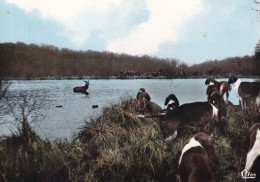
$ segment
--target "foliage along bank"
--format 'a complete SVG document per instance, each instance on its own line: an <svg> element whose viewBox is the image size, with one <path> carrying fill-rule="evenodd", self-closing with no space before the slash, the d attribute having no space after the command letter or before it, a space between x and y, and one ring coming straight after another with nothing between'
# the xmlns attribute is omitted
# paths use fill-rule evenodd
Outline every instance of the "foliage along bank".
<svg viewBox="0 0 260 182"><path fill-rule="evenodd" d="M0 44L0 77L13 78L23 78L27 79L42 78L81 78L85 77L98 78L118 78L122 79L129 78L182 78L216 76L226 76L230 73L239 74L245 76L260 76L259 67L260 69L260 56L255 56L233 57L222 60L210 60L200 64L189 66L183 62L176 59L163 59L155 57L151 57L146 55L142 56L132 56L125 54L118 54L109 52L87 51L75 51L64 48L60 49L50 45L43 45L29 44L29 45L19 42L15 43L4 43Z"/></svg>

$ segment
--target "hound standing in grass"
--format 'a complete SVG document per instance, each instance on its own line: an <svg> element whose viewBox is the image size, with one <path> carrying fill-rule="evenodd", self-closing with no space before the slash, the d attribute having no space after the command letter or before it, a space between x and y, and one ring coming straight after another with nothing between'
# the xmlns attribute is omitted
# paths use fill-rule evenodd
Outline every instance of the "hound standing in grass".
<svg viewBox="0 0 260 182"><path fill-rule="evenodd" d="M209 102L215 106L218 110L218 120L222 122L219 123L224 123L226 122L227 112L226 105L224 100L222 96L218 91L214 91L209 97Z"/></svg>
<svg viewBox="0 0 260 182"><path fill-rule="evenodd" d="M228 82L229 84L233 84L234 89L239 98L241 105L242 111L247 112L247 105L246 105L248 100L252 98L253 98L260 97L260 82L242 82L237 76L233 75L232 74L229 78ZM259 105L258 106L259 108Z"/></svg>
<svg viewBox="0 0 260 182"><path fill-rule="evenodd" d="M148 113L156 114L160 113L160 112L162 109L159 105L153 102L151 102L151 98L149 94L146 92L144 88L140 88L140 90L138 92L136 97L137 99L138 106L143 110L143 114L145 114L145 112L150 112Z"/></svg>
<svg viewBox="0 0 260 182"><path fill-rule="evenodd" d="M167 109L167 112L156 115L147 116L143 115L138 115L138 117L147 118L153 118L157 117L162 119L166 124L167 129L169 129L170 135L166 136L165 137L165 143L172 141L177 137L178 128L182 126L183 127L198 127L202 129L203 128L210 123L211 123L212 119L217 120L217 126L221 132L226 124L226 113L224 112L219 112L219 111L214 105L209 102L195 102L193 103L189 103L174 107L174 109ZM219 97L212 97L212 102L215 103L220 102L218 101ZM164 103L167 105L170 103L171 99L167 99L165 99L170 101ZM221 97L223 100L222 96Z"/></svg>
<svg viewBox="0 0 260 182"><path fill-rule="evenodd" d="M247 153L245 169L241 173L242 178L247 179L245 178L249 179L251 178L255 180L253 181L260 181L260 123L255 123L250 129L249 133L246 140L247 149L248 153Z"/></svg>
<svg viewBox="0 0 260 182"><path fill-rule="evenodd" d="M204 133L198 133L192 138L188 144L186 144L182 151L179 161L178 174L177 178L178 178L180 182L216 182L213 171L212 172L211 165L213 163L218 164L218 162L215 150L214 143L214 137L208 135Z"/></svg>
<svg viewBox="0 0 260 182"><path fill-rule="evenodd" d="M146 92L144 88L140 88L138 92L136 97L137 99L137 101L143 101L143 97L144 98L149 101L151 100L151 99L150 95Z"/></svg>
<svg viewBox="0 0 260 182"><path fill-rule="evenodd" d="M144 110L148 112L148 113L155 114L159 114L162 110L162 109L159 105L154 102L149 101L144 98L143 99L143 103L142 101L140 106L144 108Z"/></svg>
<svg viewBox="0 0 260 182"><path fill-rule="evenodd" d="M260 112L260 94L259 94L256 99L256 104L259 114Z"/></svg>
<svg viewBox="0 0 260 182"><path fill-rule="evenodd" d="M228 104L229 92L230 90L231 92L231 88L229 84L227 83L229 82L223 81L219 82L214 79L215 78L210 77L206 79L205 84L209 86L208 87L206 93L208 96L214 91L219 91L219 92L223 97L225 93L226 95L226 104Z"/></svg>
<svg viewBox="0 0 260 182"><path fill-rule="evenodd" d="M178 128L182 126L185 127L196 127L203 128L208 124L214 119L218 121L218 126L220 130L221 131L222 131L224 126L226 123L226 113L224 112L219 112L219 109L217 108L212 104L208 102L196 102L192 103L189 103L181 105L176 107L172 110L167 110L166 114L165 114L161 116L160 117L167 122L168 128L171 130L172 134L165 139L165 143L171 141L175 139L177 135ZM213 97L211 102L217 103L219 98L217 97Z"/></svg>

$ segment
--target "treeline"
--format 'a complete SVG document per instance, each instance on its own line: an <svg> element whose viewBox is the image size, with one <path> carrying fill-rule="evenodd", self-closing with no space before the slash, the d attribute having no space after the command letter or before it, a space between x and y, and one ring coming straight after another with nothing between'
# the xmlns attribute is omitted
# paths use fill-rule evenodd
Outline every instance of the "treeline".
<svg viewBox="0 0 260 182"><path fill-rule="evenodd" d="M150 72L159 72L167 77L178 76L181 68L184 63L179 63L179 61L174 59L159 59L154 57L144 56L132 56L124 54L119 54L107 52L87 51L75 51L64 48L60 49L56 47L48 45L43 45L39 46L34 44L27 45L19 42L17 43L8 43L0 44L0 77L23 77L27 78L36 77L80 77L89 76L104 77L119 76L121 72L127 71L128 72L132 71L136 72L140 75Z"/></svg>
<svg viewBox="0 0 260 182"><path fill-rule="evenodd" d="M20 42L15 43L4 43L0 44L0 77L23 78L48 77L85 77L108 78L114 76L120 78L127 78L126 72L138 77L146 76L167 78L186 77L200 77L210 75L224 75L231 72L249 76L255 76L259 75L259 64L260 60L257 60L255 56L250 56L231 58L219 61L209 61L201 64L190 66L176 59L162 59L155 57L151 57L146 55L142 56L132 56L125 54L119 54L103 51L105 52L91 51L75 51L64 48L60 49L50 45L25 44Z"/></svg>
<svg viewBox="0 0 260 182"><path fill-rule="evenodd" d="M198 76L200 77L206 75L223 76L227 76L231 73L237 74L245 76L260 76L260 57L254 56L245 56L243 57L232 57L221 60L208 61L203 63L194 65L190 67L189 68L189 72L191 76Z"/></svg>

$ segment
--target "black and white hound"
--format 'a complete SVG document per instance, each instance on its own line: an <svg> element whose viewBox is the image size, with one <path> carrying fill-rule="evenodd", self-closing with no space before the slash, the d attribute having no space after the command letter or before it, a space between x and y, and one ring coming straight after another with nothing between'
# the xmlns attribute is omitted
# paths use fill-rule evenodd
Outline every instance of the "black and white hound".
<svg viewBox="0 0 260 182"><path fill-rule="evenodd" d="M219 164L216 154L215 149L214 142L214 138L212 135L210 136L204 133L197 133L189 142L189 143L185 145L182 151L179 161L178 173L177 177L179 181L184 182L216 182L213 171L211 167L211 164L216 163L214 164Z"/></svg>
<svg viewBox="0 0 260 182"><path fill-rule="evenodd" d="M233 75L232 74L229 78L228 82L229 84L233 84L233 87L235 91L239 98L241 105L242 111L246 111L247 110L247 106L246 105L248 100L252 98L253 98L260 97L260 82L242 82L237 76ZM260 104L260 103L259 103L258 108Z"/></svg>
<svg viewBox="0 0 260 182"><path fill-rule="evenodd" d="M225 93L226 95L226 104L228 104L229 92L231 89L230 84L229 86L228 82L224 81L219 82L214 79L215 78L210 77L206 79L205 84L209 86L208 87L206 93L209 97L213 91L219 91L219 92L223 97L224 95Z"/></svg>
<svg viewBox="0 0 260 182"><path fill-rule="evenodd" d="M249 178L247 179L253 178L255 182L256 181L260 181L260 123L256 123L250 128L249 133L246 139L247 151L246 161L245 168L241 173L242 178Z"/></svg>
<svg viewBox="0 0 260 182"><path fill-rule="evenodd" d="M174 95L176 94L170 94L165 100L165 101L164 105L167 106L167 110L172 110L176 107L179 106L179 102L176 96Z"/></svg>
<svg viewBox="0 0 260 182"><path fill-rule="evenodd" d="M256 99L256 104L259 114L260 112L260 94L259 94Z"/></svg>

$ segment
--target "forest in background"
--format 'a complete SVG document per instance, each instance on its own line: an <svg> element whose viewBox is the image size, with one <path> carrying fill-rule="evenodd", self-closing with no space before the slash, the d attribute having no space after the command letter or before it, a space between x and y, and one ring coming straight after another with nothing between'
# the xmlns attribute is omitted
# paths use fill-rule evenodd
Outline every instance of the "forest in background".
<svg viewBox="0 0 260 182"><path fill-rule="evenodd" d="M110 52L87 51L76 51L65 48L60 49L51 45L46 45L26 44L21 42L13 43L0 43L0 77L5 78L23 78L27 79L40 78L82 78L86 77L97 78L109 78L113 77L120 78L185 78L214 76L223 77L227 76L230 73L238 74L244 76L260 76L260 40L255 48L255 54L242 57L231 57L221 60L210 60L200 64L189 66L184 62L177 59L163 59L155 57L151 57L146 55L142 56L133 56L125 54L119 54Z"/></svg>

